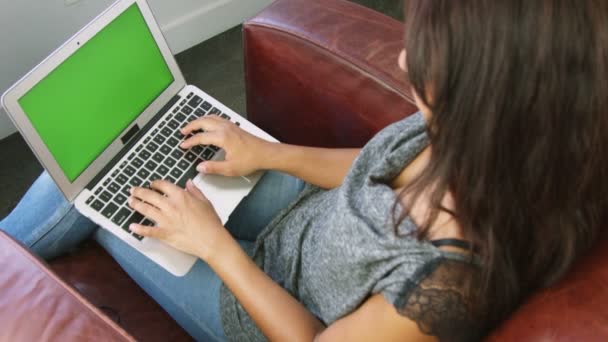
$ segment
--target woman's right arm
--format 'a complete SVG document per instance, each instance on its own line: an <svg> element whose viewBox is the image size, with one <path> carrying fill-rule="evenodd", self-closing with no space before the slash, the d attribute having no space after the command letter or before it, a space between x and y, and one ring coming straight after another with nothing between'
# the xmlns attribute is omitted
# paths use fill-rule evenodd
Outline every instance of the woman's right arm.
<svg viewBox="0 0 608 342"><path fill-rule="evenodd" d="M361 149L335 149L308 147L268 142L250 134L228 121L215 116L209 116L193 121L183 128L182 133L186 135L198 130L204 130L184 142L181 147L185 149L198 145L215 145L224 149L226 153L225 161L209 161L199 164L199 171L204 173L219 174L227 176L243 176L259 170L275 170L286 173L301 179L308 183L327 189L335 188L341 185L354 160L359 153Z"/></svg>

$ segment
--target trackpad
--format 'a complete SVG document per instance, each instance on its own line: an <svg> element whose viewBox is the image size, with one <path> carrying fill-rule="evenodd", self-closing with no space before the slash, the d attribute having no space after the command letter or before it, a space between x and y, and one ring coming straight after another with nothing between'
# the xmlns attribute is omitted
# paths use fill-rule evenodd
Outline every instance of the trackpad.
<svg viewBox="0 0 608 342"><path fill-rule="evenodd" d="M243 198L248 195L261 176L261 172L257 172L252 175L247 176L247 180L241 177L227 177L218 175L202 174L199 173L193 180L194 185L207 197L214 207L223 224L225 224L231 214Z"/></svg>

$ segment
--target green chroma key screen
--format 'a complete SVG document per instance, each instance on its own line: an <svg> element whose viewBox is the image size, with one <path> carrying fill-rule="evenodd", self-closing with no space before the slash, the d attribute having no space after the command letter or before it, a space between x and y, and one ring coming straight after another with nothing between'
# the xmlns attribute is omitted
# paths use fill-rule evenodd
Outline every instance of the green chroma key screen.
<svg viewBox="0 0 608 342"><path fill-rule="evenodd" d="M133 4L92 38L23 96L17 100L68 179L72 182L95 160L146 107L174 81L173 77L137 5Z"/></svg>

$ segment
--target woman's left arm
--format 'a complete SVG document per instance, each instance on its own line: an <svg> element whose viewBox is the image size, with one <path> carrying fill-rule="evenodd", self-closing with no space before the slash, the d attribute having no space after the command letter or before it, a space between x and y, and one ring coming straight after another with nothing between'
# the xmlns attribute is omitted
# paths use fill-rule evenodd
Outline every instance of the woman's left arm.
<svg viewBox="0 0 608 342"><path fill-rule="evenodd" d="M223 226L210 203L198 189L189 181L185 190L165 181L156 181L151 184L153 190L142 188L133 188L129 202L130 206L155 222L157 227L150 227L134 224L130 228L137 234L158 239L178 249L201 258L212 268L234 295L267 338L272 341L321 341L347 338L351 341L364 340L372 334L377 339L410 339L417 340L424 335L418 330L415 323L399 315L396 310L380 297L374 296L364 303L357 311L326 328L317 318L283 288L277 284L256 265L242 249L238 243Z"/></svg>

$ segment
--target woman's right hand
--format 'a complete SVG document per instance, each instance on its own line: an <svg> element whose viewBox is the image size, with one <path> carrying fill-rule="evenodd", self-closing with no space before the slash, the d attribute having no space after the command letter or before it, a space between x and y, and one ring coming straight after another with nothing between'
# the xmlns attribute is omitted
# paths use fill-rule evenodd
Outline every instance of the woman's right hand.
<svg viewBox="0 0 608 342"><path fill-rule="evenodd" d="M263 163L265 159L266 152L273 144L255 136L243 130L235 124L230 121L213 115L200 118L191 122L182 129L181 133L185 135L201 130L203 132L196 133L191 137L183 142L180 147L184 149L188 149L198 145L215 145L225 150L225 161L205 161L197 166L197 170L202 173L217 174L227 176L244 176L264 168Z"/></svg>

